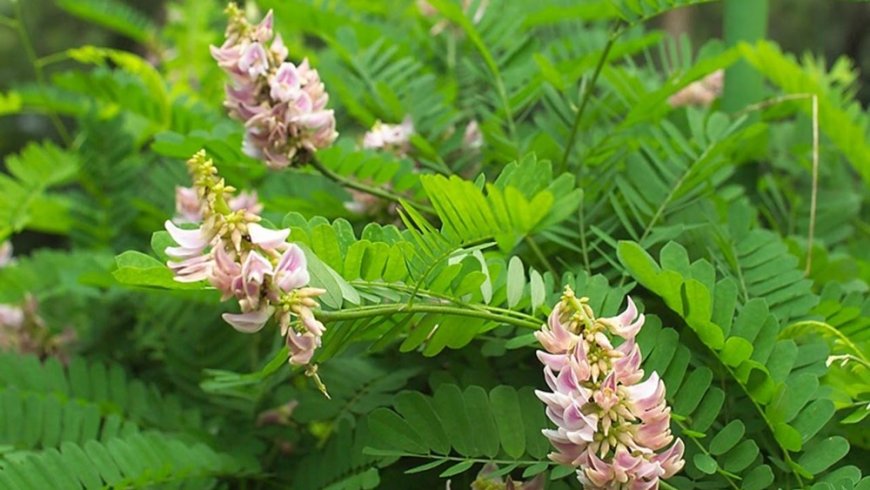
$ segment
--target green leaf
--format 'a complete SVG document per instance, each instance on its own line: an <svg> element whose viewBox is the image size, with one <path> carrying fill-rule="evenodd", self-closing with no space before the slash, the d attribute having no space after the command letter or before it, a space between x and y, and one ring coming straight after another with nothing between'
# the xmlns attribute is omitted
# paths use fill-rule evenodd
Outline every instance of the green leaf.
<svg viewBox="0 0 870 490"><path fill-rule="evenodd" d="M114 0L57 0L58 6L73 15L126 36L139 43L147 43L154 40L157 30L150 18L122 2Z"/></svg>
<svg viewBox="0 0 870 490"><path fill-rule="evenodd" d="M745 426L740 420L734 420L727 425L710 441L709 450L711 454L716 455L722 454L729 450L741 440L745 432Z"/></svg>
<svg viewBox="0 0 870 490"><path fill-rule="evenodd" d="M781 422L774 424L773 428L775 437L780 444L786 449L792 452L800 451L802 444L801 434L794 428L786 423Z"/></svg>
<svg viewBox="0 0 870 490"><path fill-rule="evenodd" d="M405 471L406 474L414 474L430 470L437 467L442 465L449 460L443 459L437 459L437 460L426 463L412 468Z"/></svg>
<svg viewBox="0 0 870 490"><path fill-rule="evenodd" d="M681 414L688 414L693 412L710 386L712 378L712 371L704 366L693 371L689 376L679 393L679 397L675 400L673 406L674 412Z"/></svg>
<svg viewBox="0 0 870 490"><path fill-rule="evenodd" d="M462 461L448 468L441 473L438 477L444 478L456 475L464 472L470 469L474 465L474 461Z"/></svg>
<svg viewBox="0 0 870 490"><path fill-rule="evenodd" d="M513 308L519 303L522 298L526 282L525 275L524 266L519 257L515 256L509 260L507 280L507 297L508 307Z"/></svg>
<svg viewBox="0 0 870 490"><path fill-rule="evenodd" d="M748 439L743 441L720 458L725 470L734 473L742 471L747 468L758 455L759 449L754 440Z"/></svg>
<svg viewBox="0 0 870 490"><path fill-rule="evenodd" d="M387 448L396 448L414 454L424 454L428 452L428 446L422 439L418 433L403 419L394 412L384 408L377 408L369 415L367 419L371 432L382 445Z"/></svg>
<svg viewBox="0 0 870 490"><path fill-rule="evenodd" d="M752 469L743 477L742 490L763 490L769 488L774 480L774 475L769 465L761 465Z"/></svg>
<svg viewBox="0 0 870 490"><path fill-rule="evenodd" d="M840 423L845 424L855 424L860 422L864 420L870 413L870 408L865 406L861 406L840 421Z"/></svg>
<svg viewBox="0 0 870 490"><path fill-rule="evenodd" d="M576 468L571 466L563 465L558 465L550 472L550 480L558 480L568 476L576 474Z"/></svg>
<svg viewBox="0 0 870 490"><path fill-rule="evenodd" d="M438 387L434 393L433 406L444 426L445 431L455 449L462 455L472 457L479 453L474 440L475 431L465 407L464 399L461 391L456 385L445 384Z"/></svg>
<svg viewBox="0 0 870 490"><path fill-rule="evenodd" d="M798 460L798 464L814 475L818 474L827 469L846 455L849 450L849 442L844 438L840 436L833 436L821 440L809 447Z"/></svg>
<svg viewBox="0 0 870 490"><path fill-rule="evenodd" d="M530 270L530 277L531 306L533 311L538 309L542 305L543 305L546 298L546 290L544 284L543 278L540 273L534 270Z"/></svg>
<svg viewBox="0 0 870 490"><path fill-rule="evenodd" d="M449 454L451 445L449 440L442 427L442 422L426 397L418 392L408 391L397 395L395 401L396 410L400 413L411 426L430 446L436 452L445 455Z"/></svg>
<svg viewBox="0 0 870 490"><path fill-rule="evenodd" d="M519 458L525 451L525 429L520 409L519 400L515 389L509 386L499 385L490 392L490 402L497 426L502 448L512 458Z"/></svg>
<svg viewBox="0 0 870 490"><path fill-rule="evenodd" d="M311 277L310 286L324 289L327 292L318 298L323 304L333 309L340 309L343 303L345 290L354 291L353 288L342 279L343 284L340 283L337 274L319 259L307 245L299 244L306 256L308 268ZM359 301L358 295L354 298Z"/></svg>
<svg viewBox="0 0 870 490"><path fill-rule="evenodd" d="M469 386L463 393L467 413L473 414L474 434L478 450L483 454L491 458L497 457L499 450L499 432L492 411L490 407L488 395L484 389L478 386Z"/></svg>
<svg viewBox="0 0 870 490"><path fill-rule="evenodd" d="M529 478L541 473L545 471L549 468L550 464L546 462L540 462L527 467L523 472L522 475L523 478Z"/></svg>
<svg viewBox="0 0 870 490"><path fill-rule="evenodd" d="M732 367L736 367L751 357L753 350L753 346L750 342L743 338L734 336L727 339L720 355L723 363Z"/></svg>
<svg viewBox="0 0 870 490"><path fill-rule="evenodd" d="M694 465L701 471L707 474L713 475L718 469L718 465L714 459L708 455L702 453L698 453L694 456L693 461Z"/></svg>
<svg viewBox="0 0 870 490"><path fill-rule="evenodd" d="M204 282L192 283L184 283L176 281L172 272L168 267L151 256L135 251L127 251L116 257L117 268L112 273L119 283L128 285L137 286L155 287L167 289L204 289Z"/></svg>

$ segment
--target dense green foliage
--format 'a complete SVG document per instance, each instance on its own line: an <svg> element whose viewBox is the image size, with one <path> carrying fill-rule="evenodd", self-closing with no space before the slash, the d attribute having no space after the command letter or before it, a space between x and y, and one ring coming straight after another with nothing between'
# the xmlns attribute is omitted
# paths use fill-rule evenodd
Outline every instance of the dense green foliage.
<svg viewBox="0 0 870 490"><path fill-rule="evenodd" d="M856 73L845 57L829 67L821 60L784 53L772 40L728 46L717 40L693 47L648 28L648 19L700 0L472 1L428 0L436 13L425 16L414 2L260 0L248 2L252 17L270 8L294 62L307 57L325 82L341 135L332 147L317 152L318 164L273 171L242 152L243 127L222 108L226 78L209 55L209 45L221 45L226 18L214 0L171 0L161 26L118 0L56 0L59 9L136 42L136 53L87 45L35 60L38 78L0 95L0 114L49 116L58 129L54 140L33 141L5 161L0 180L0 240L51 236L54 245L22 254L0 270L0 304L21 305L31 296L52 336L72 328L77 339L66 352L0 352L0 488L270 488L331 489L390 488L468 488L488 461L518 481L545 474L547 488L578 488L571 470L546 459L551 446L540 431L550 425L533 391L544 385L534 335L568 284L604 317L618 313L630 293L647 317L638 339L646 371L661 374L673 412L672 430L686 443L686 468L665 484L675 488L870 488L870 305L870 227L864 202L870 188L870 113L854 100ZM191 185L182 162L203 148L233 187L258 190L267 223L291 229L290 240L304 248L314 285L325 289L318 316L328 327L314 360L331 398L326 399L303 370L287 364L287 351L274 327L247 336L225 325L220 314L231 309L211 287L174 281L163 250L172 243L162 224L174 215L174 187ZM742 62L765 81L763 100L728 114L718 104L674 108L668 100L693 82ZM361 137L377 120L397 125L409 115L415 128L407 156L360 148ZM402 199L357 212L347 186L385 188ZM471 120L479 123L482 145L469 145L463 134ZM9 17L2 28L21 29L21 18Z"/></svg>

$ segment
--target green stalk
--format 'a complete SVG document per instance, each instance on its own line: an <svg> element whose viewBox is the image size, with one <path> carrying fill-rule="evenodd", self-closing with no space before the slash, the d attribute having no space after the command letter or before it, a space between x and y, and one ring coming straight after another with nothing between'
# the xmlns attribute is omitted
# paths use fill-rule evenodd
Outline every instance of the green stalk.
<svg viewBox="0 0 870 490"><path fill-rule="evenodd" d="M583 94L570 130L564 153L556 170L557 175L567 170L568 159L573 149L581 120L597 80L609 56L611 50L616 40L622 32L621 26L617 26L609 37L590 79L583 87Z"/></svg>
<svg viewBox="0 0 870 490"><path fill-rule="evenodd" d="M13 1L16 17L12 19L4 17L1 23L16 30L21 41L24 52L34 71L37 83L41 89L45 89L47 84L43 70L43 65L40 63L35 51L32 41L24 23L23 17L23 13L20 1ZM49 111L47 114L52 123L55 127L61 139L66 146L70 146L72 140L66 128L58 115L53 111Z"/></svg>
<svg viewBox="0 0 870 490"><path fill-rule="evenodd" d="M345 187L369 194L401 205L403 201L408 202L408 200L399 195L382 188L374 187L352 179L343 176L333 171L325 166L314 156L312 156L309 163L323 175L333 181ZM428 205L416 202L410 203L417 209L432 215L436 214L434 209Z"/></svg>
<svg viewBox="0 0 870 490"><path fill-rule="evenodd" d="M364 318L387 316L395 314L431 313L460 316L488 320L530 329L539 329L542 322L534 322L520 318L488 311L457 307L449 305L428 303L420 303L409 305L405 303L398 303L394 304L373 305L335 311L326 311L320 310L315 312L315 317L319 320L325 322L352 320Z"/></svg>
<svg viewBox="0 0 870 490"><path fill-rule="evenodd" d="M754 42L766 37L769 7L768 0L724 0L724 24L723 28L726 45L731 47L743 42ZM744 60L740 60L728 69L725 76L724 93L722 100L722 109L728 112L735 112L751 104L759 102L763 97L763 77Z"/></svg>

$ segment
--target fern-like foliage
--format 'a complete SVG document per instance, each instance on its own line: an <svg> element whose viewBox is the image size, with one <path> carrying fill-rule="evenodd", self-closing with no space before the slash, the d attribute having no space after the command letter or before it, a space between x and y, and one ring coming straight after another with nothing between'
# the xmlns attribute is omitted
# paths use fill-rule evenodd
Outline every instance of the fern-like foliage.
<svg viewBox="0 0 870 490"><path fill-rule="evenodd" d="M70 210L71 202L61 194L47 192L50 188L70 182L80 166L78 155L65 151L50 143L28 145L19 155L7 157L5 166L9 174L0 174L0 191L6 204L0 208L0 240L7 238L10 234L26 228L55 233L67 232L71 226Z"/></svg>
<svg viewBox="0 0 870 490"><path fill-rule="evenodd" d="M17 451L4 453L4 459L0 460L0 485L4 488L123 488L131 485L178 484L190 479L201 482L216 476L243 475L256 472L257 463L246 456L234 456L216 451L204 443L207 438L201 428L203 423L198 412L183 408L176 397L161 395L154 387L129 378L118 365L90 362L75 357L66 368L53 358L42 362L31 356L1 354L0 397L3 409L0 419L0 443L14 447Z"/></svg>
<svg viewBox="0 0 870 490"><path fill-rule="evenodd" d="M196 487L208 486L208 479L220 476L243 475L256 470L256 462L239 460L225 454L216 452L204 444L191 444L172 437L157 433L136 433L130 435L112 438L104 442L91 440L81 445L68 441L61 444L60 448L25 455L19 460L0 463L0 488L12 490L56 488L81 488L90 489L139 487L153 485L182 485L186 483Z"/></svg>
<svg viewBox="0 0 870 490"><path fill-rule="evenodd" d="M772 82L790 94L809 94L818 97L819 128L842 152L861 176L865 183L870 182L870 148L865 141L868 131L868 119L859 106L849 101L829 87L819 82L818 78L797 62L794 57L783 53L776 45L766 41L761 41L754 45L742 45L740 49L744 57L759 71ZM808 100L800 105L801 110L810 113L811 105Z"/></svg>
<svg viewBox="0 0 870 490"><path fill-rule="evenodd" d="M47 299L57 297L73 297L94 296L97 292L95 286L104 285L111 280L106 274L111 264L110 255L79 252L65 252L41 250L28 257L17 259L15 263L0 270L0 303L18 303L29 293L40 299Z"/></svg>
<svg viewBox="0 0 870 490"><path fill-rule="evenodd" d="M417 457L434 460L440 465L459 460L441 473L443 477L468 470L475 463L497 458L505 460L515 466L536 464L543 459L549 449L549 444L541 433L546 423L538 401L530 388L517 390L509 386L499 386L488 392L476 385L463 389L455 385L443 384L437 388L431 397L415 392L404 392L396 396L393 409L377 409L368 416L367 422L375 438L368 453L387 456ZM437 467L430 462L421 471ZM454 452L462 457L454 458L450 455Z"/></svg>
<svg viewBox="0 0 870 490"><path fill-rule="evenodd" d="M404 387L410 378L419 373L420 369L415 367L395 368L388 368L370 361L351 357L341 357L333 360L324 366L318 373L328 383L331 399L326 399L319 393L307 391L299 395L300 406L294 411L294 419L303 423L319 420L332 420L338 425L345 421L352 425L358 416L367 414L378 407L390 404L394 393Z"/></svg>
<svg viewBox="0 0 870 490"><path fill-rule="evenodd" d="M727 271L727 275L735 278L738 285L740 302L745 303L754 298L763 298L774 315L783 323L791 319L803 317L817 304L818 299L811 291L812 281L804 278L804 271L798 269L799 260L789 253L788 248L779 236L770 231L751 227L752 212L745 204L734 204L729 209L729 227L724 233L720 228L714 231L715 246L719 249L720 269Z"/></svg>
<svg viewBox="0 0 870 490"><path fill-rule="evenodd" d="M662 250L661 263L656 263L639 245L629 242L621 242L619 248L620 259L634 278L642 285L660 297L670 309L680 316L724 369L726 381L734 384L744 392L755 417L760 417L764 429L774 442L787 466L783 469L801 478L811 478L829 468L848 452L849 442L843 438L814 439L813 437L834 414L834 404L819 391L820 378L825 372L824 361L828 353L825 343L814 342L799 346L790 340L777 340L782 326L763 299L754 298L737 310L737 287L729 277L717 281L714 267L705 260L690 262L685 250L672 242Z"/></svg>
<svg viewBox="0 0 870 490"><path fill-rule="evenodd" d="M86 0L82 1L66 0L58 0L57 5L66 11L75 16L124 35L138 42L145 44L153 43L157 34L157 28L149 18L128 5L116 0Z"/></svg>
<svg viewBox="0 0 870 490"><path fill-rule="evenodd" d="M1 354L0 361L3 369L0 375L0 387L28 394L50 395L98 407L103 415L121 414L127 419L142 427L151 427L168 430L177 430L201 426L199 413L181 407L177 397L164 397L153 387L136 380L131 380L119 365L108 365L97 362L90 363L75 357L65 369L55 358L41 362L32 356Z"/></svg>

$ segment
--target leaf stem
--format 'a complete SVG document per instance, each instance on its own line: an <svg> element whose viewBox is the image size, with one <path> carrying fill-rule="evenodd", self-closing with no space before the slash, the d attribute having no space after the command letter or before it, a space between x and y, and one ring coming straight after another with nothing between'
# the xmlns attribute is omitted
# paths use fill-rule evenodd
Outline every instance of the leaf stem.
<svg viewBox="0 0 870 490"><path fill-rule="evenodd" d="M552 274L554 278L560 277L551 263L538 245L535 241L531 236L528 235L524 237L525 242L529 245L530 248L537 257L544 267Z"/></svg>
<svg viewBox="0 0 870 490"><path fill-rule="evenodd" d="M373 448L367 448L362 451L366 454L427 459L462 462L469 461L475 463L491 463L501 465L535 465L541 463L545 463L552 466L559 466L559 464L552 461L540 460L517 460L499 459L477 458L469 458L458 456L452 456L432 454L416 454L399 451L386 451Z"/></svg>
<svg viewBox="0 0 870 490"><path fill-rule="evenodd" d="M598 61L591 77L588 83L584 84L583 94L571 128L569 134L568 139L557 173L561 173L567 170L567 162L575 144L577 134L581 120L589 101L595 84L600 74L612 48L622 31L620 27L616 27L611 34Z"/></svg>
<svg viewBox="0 0 870 490"><path fill-rule="evenodd" d="M20 1L13 1L16 19L3 18L3 23L16 29L20 38L25 54L33 69L38 84L43 91L46 87L45 75L37 57L30 37L23 20L23 13ZM57 114L53 111L48 111L47 115L56 129L61 139L66 146L70 146L72 140L65 126Z"/></svg>
<svg viewBox="0 0 870 490"><path fill-rule="evenodd" d="M819 151L819 113L818 96L814 94L812 99L812 184L810 214L807 248L807 255L805 275L809 276L812 269L812 264L813 242L815 233L818 191Z"/></svg>
<svg viewBox="0 0 870 490"><path fill-rule="evenodd" d="M442 304L424 303L418 303L410 305L406 303L394 303L396 304L372 305L336 311L327 311L319 310L314 313L319 320L326 322L351 320L396 314L431 313L460 316L488 320L530 329L539 329L542 322L535 322L489 311L485 311L469 308L465 308Z"/></svg>
<svg viewBox="0 0 870 490"><path fill-rule="evenodd" d="M804 327L813 327L821 330L834 337L851 351L861 360L866 364L870 363L865 355L862 351L850 338L837 328L825 322L810 320L805 320L794 323L788 326L779 333L779 339L792 338L800 333L800 330Z"/></svg>
<svg viewBox="0 0 870 490"><path fill-rule="evenodd" d="M731 487L736 490L739 488L734 482L732 478L734 475L728 472L721 468L717 468L717 472L724 477ZM686 436L695 444L702 453L708 456L712 457L708 450L693 437L689 436ZM684 423L678 420L673 421L678 425L683 432L686 432L688 429ZM664 481L659 480L661 484L664 484ZM668 487L675 488L669 485Z"/></svg>
<svg viewBox="0 0 870 490"><path fill-rule="evenodd" d="M585 202L582 198L578 209L579 227L582 256L586 272L591 276L592 274L589 257L588 248L586 237L585 210Z"/></svg>
<svg viewBox="0 0 870 490"><path fill-rule="evenodd" d="M328 168L319 161L316 156L311 156L309 163L323 175L333 181L345 187L369 194L390 201L400 204L405 200L402 196L382 188L374 187L341 175ZM413 206L429 214L436 215L435 210L431 207L425 204L414 202Z"/></svg>
<svg viewBox="0 0 870 490"><path fill-rule="evenodd" d="M489 305L471 304L462 302L457 299L445 294L438 293L423 289L419 289L401 284L353 280L350 285L360 288L380 288L389 289L410 294L449 301L456 305L501 314L510 315L528 320L534 322L539 322L538 318L523 312Z"/></svg>

